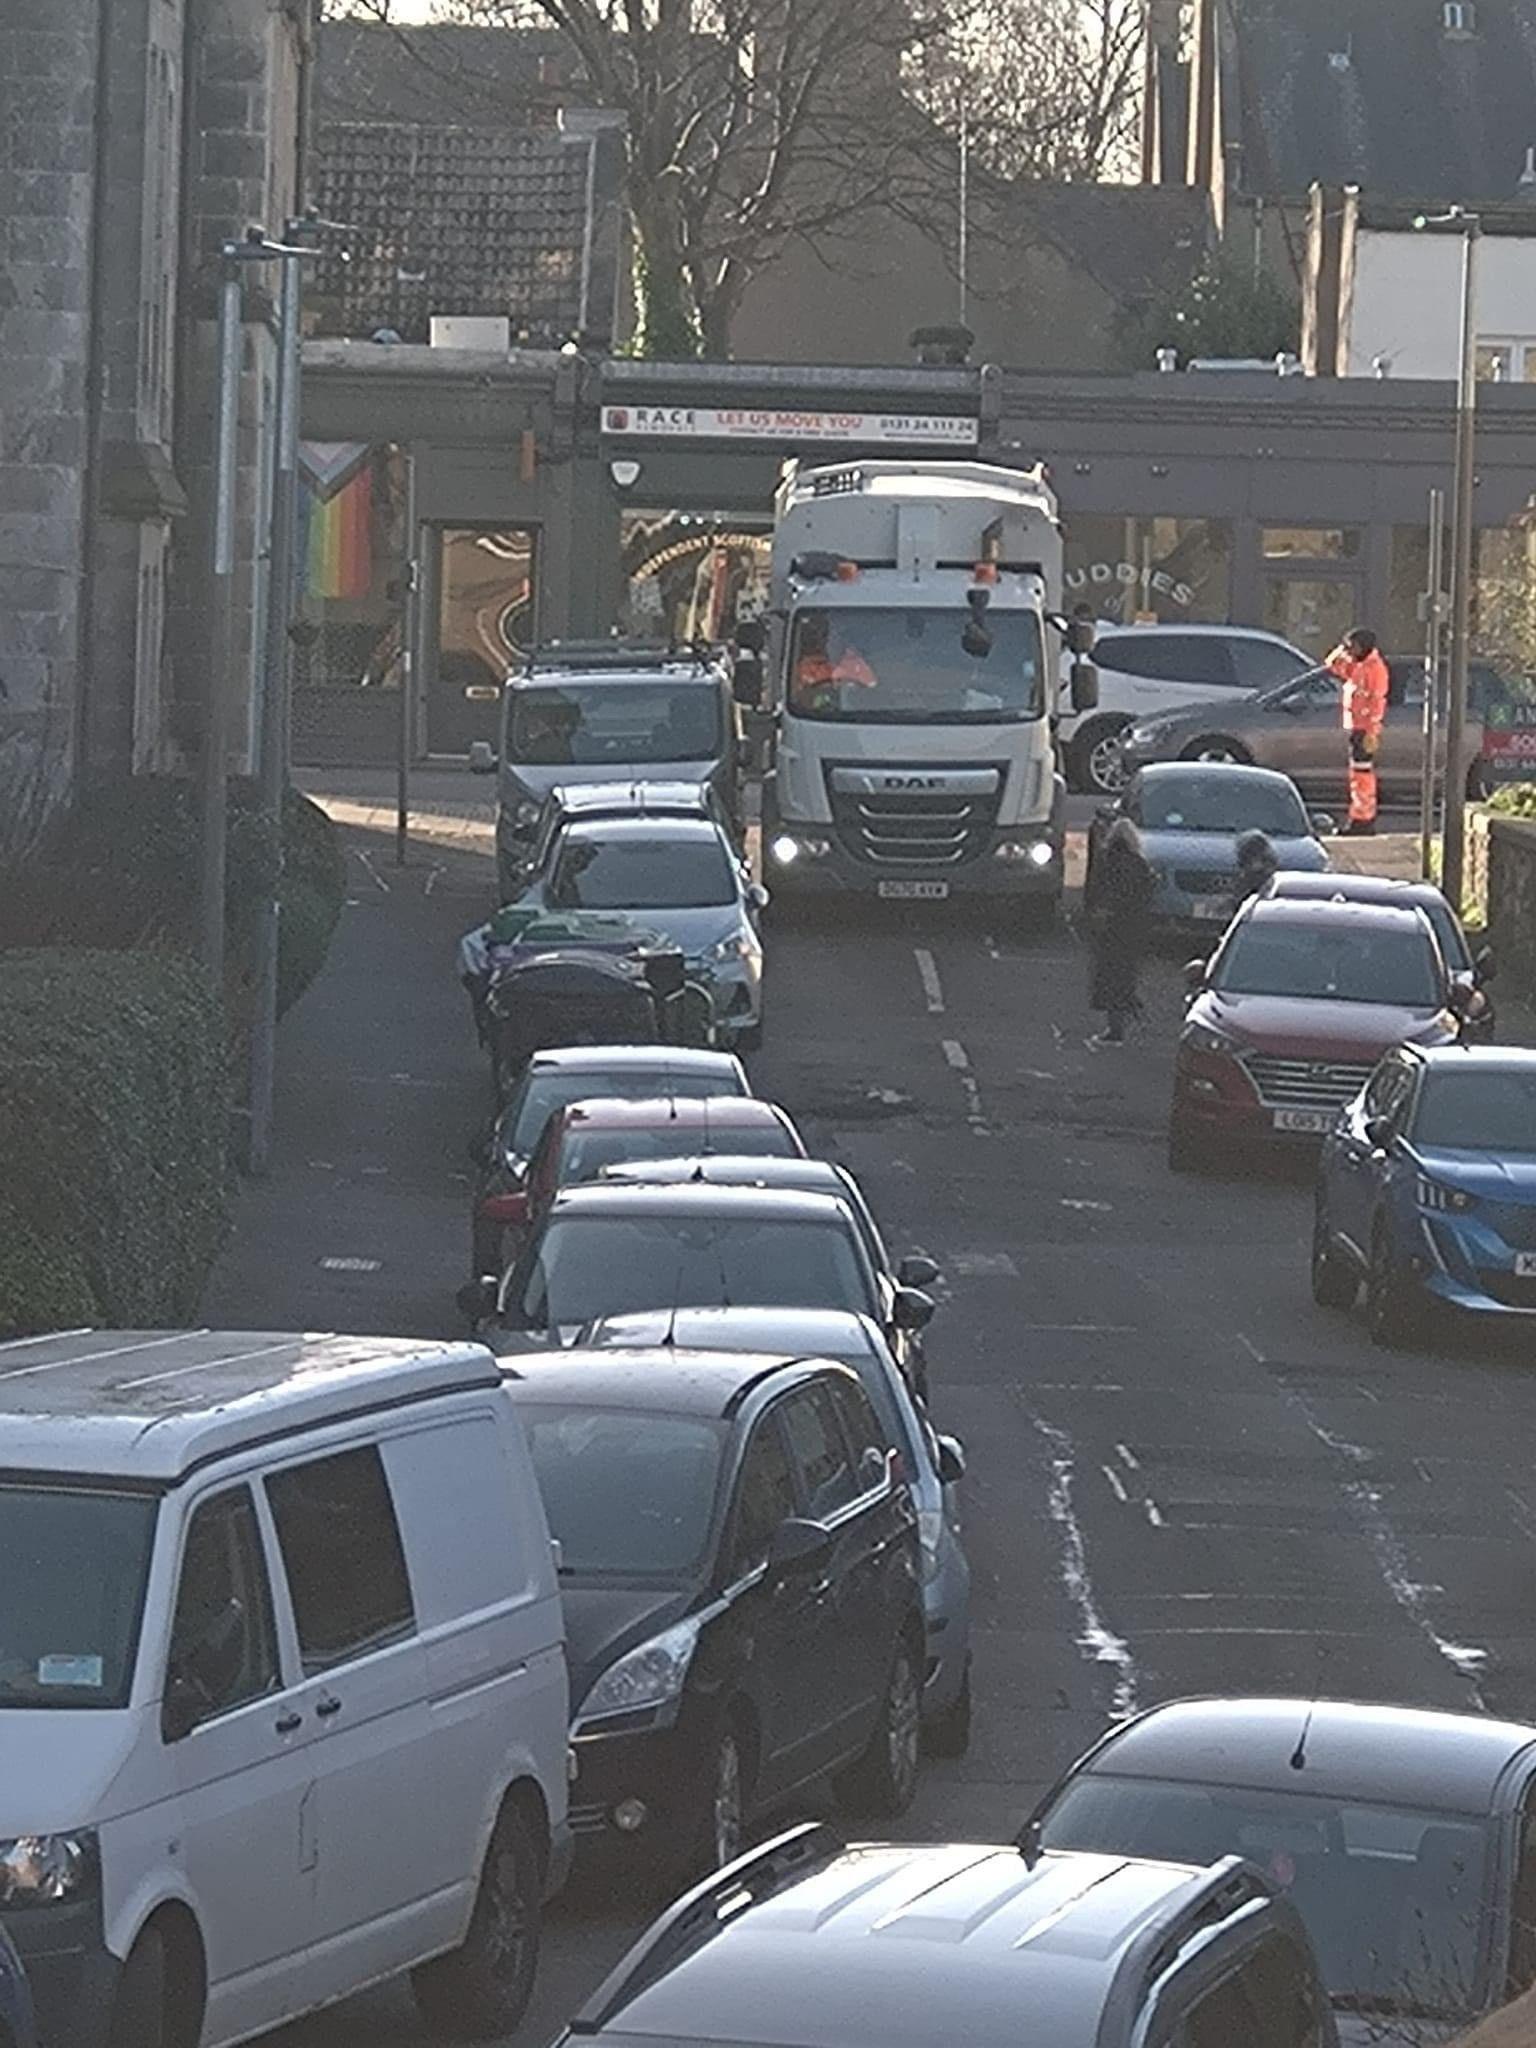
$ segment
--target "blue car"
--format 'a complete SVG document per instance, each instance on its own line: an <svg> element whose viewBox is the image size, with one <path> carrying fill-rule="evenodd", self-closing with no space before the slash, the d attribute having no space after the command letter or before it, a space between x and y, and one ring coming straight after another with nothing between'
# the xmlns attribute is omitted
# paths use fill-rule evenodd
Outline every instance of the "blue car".
<svg viewBox="0 0 1536 2048"><path fill-rule="evenodd" d="M1092 905L1095 867L1103 842L1118 819L1126 817L1137 827L1144 854L1157 875L1157 892L1150 908L1153 919L1166 927L1191 931L1209 929L1213 940L1229 921L1235 906L1238 840L1257 829L1269 839L1281 871L1324 872L1332 863L1317 834L1332 827L1332 819L1310 816L1294 783L1285 774L1248 765L1168 761L1135 772L1116 802L1100 809L1090 830L1086 898Z"/></svg>
<svg viewBox="0 0 1536 2048"><path fill-rule="evenodd" d="M1490 1316L1536 1315L1536 1051L1507 1047L1454 1045L1436 1048L1399 1047L1385 1056L1325 1141L1317 1181L1312 1262L1313 1297L1324 1306L1351 1307L1364 1283L1368 1324L1378 1343L1395 1347L1423 1333L1427 1312L1435 1303Z"/></svg>
<svg viewBox="0 0 1536 2048"><path fill-rule="evenodd" d="M0 1923L0 2048L37 2048L33 2009L21 1960L10 1937Z"/></svg>

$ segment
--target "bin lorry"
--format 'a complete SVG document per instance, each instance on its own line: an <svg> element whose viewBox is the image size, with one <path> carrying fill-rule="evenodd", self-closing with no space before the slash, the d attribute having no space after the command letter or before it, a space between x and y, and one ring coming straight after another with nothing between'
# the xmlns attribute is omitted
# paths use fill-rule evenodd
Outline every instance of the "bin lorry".
<svg viewBox="0 0 1536 2048"><path fill-rule="evenodd" d="M815 894L930 900L980 895L1017 907L1021 921L1048 922L1063 892L1064 791L1055 744L1065 654L1073 710L1090 709L1096 694L1090 621L1061 616L1062 543L1055 496L1043 470L1016 471L974 462L873 460L846 467L786 468L777 496L768 618L738 627L738 695L751 695L755 660L774 723L772 764L763 788L764 877L778 897Z"/></svg>

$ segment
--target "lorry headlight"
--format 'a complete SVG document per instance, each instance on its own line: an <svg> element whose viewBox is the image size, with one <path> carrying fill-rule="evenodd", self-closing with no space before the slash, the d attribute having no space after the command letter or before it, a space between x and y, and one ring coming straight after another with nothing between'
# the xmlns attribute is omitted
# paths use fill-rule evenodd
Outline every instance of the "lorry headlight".
<svg viewBox="0 0 1536 2048"><path fill-rule="evenodd" d="M94 1890L99 1870L97 1839L93 1831L79 1831L66 1834L30 1835L0 1840L0 1907L37 1907L66 1902Z"/></svg>
<svg viewBox="0 0 1536 2048"><path fill-rule="evenodd" d="M525 798L519 800L512 809L511 820L514 831L523 836L527 835L538 822L541 812L541 806L533 799Z"/></svg>
<svg viewBox="0 0 1536 2048"><path fill-rule="evenodd" d="M1005 841L996 846L994 857L1007 861L1023 861L1037 868L1047 868L1056 857L1052 843L1046 839L1033 839L1026 841Z"/></svg>
<svg viewBox="0 0 1536 2048"><path fill-rule="evenodd" d="M623 1655L596 1680L581 1705L574 1726L578 1733L596 1721L662 1707L676 1700L682 1692L700 1631L697 1619L681 1622Z"/></svg>
<svg viewBox="0 0 1536 2048"><path fill-rule="evenodd" d="M827 857L831 850L830 841L823 838L810 838L798 839L788 834L781 834L771 841L769 847L770 856L777 866L788 866L798 859L818 860Z"/></svg>

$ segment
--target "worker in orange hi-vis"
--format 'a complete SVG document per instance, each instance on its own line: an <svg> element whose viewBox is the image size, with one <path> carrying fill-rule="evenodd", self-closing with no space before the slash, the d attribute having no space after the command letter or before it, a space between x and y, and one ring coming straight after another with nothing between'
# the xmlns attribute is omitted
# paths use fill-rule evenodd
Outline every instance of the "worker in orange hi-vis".
<svg viewBox="0 0 1536 2048"><path fill-rule="evenodd" d="M1373 632L1355 628L1328 657L1326 667L1342 681L1342 720L1349 752L1349 833L1368 834L1375 831L1378 806L1378 792L1375 759L1388 706L1389 673Z"/></svg>

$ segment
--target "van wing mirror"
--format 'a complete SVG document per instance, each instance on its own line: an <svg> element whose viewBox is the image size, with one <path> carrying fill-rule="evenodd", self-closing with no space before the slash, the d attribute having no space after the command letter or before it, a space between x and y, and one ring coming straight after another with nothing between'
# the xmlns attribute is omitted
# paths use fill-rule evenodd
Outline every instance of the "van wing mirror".
<svg viewBox="0 0 1536 2048"><path fill-rule="evenodd" d="M1484 946L1474 956L1473 966L1479 984L1487 984L1495 979L1497 972L1497 962L1492 947Z"/></svg>
<svg viewBox="0 0 1536 2048"><path fill-rule="evenodd" d="M1210 965L1206 958L1194 958L1184 964L1182 975L1186 990L1191 994L1198 993L1206 984Z"/></svg>
<svg viewBox="0 0 1536 2048"><path fill-rule="evenodd" d="M495 1276L485 1275L466 1282L457 1292L456 1303L465 1320L474 1328L495 1318L499 1303L499 1283Z"/></svg>
<svg viewBox="0 0 1536 2048"><path fill-rule="evenodd" d="M935 1440L937 1448L937 1470L941 1483L947 1486L958 1484L964 1478L966 1471L966 1461L963 1447L959 1439L951 1435L938 1435Z"/></svg>
<svg viewBox="0 0 1536 2048"><path fill-rule="evenodd" d="M1068 651L1075 656L1087 656L1092 652L1096 642L1095 623L1089 618L1073 617L1068 621L1065 638Z"/></svg>
<svg viewBox="0 0 1536 2048"><path fill-rule="evenodd" d="M476 774L487 775L495 773L498 766L498 757L496 751L489 742L482 740L475 740L470 743L468 764L471 772Z"/></svg>
<svg viewBox="0 0 1536 2048"><path fill-rule="evenodd" d="M1071 665L1069 684L1071 705L1075 714L1094 710L1099 702L1099 678L1097 669L1088 661L1076 658Z"/></svg>
<svg viewBox="0 0 1536 2048"><path fill-rule="evenodd" d="M929 1256L921 1254L909 1254L901 1259L896 1269L896 1277L901 1286L925 1290L941 1277L938 1263Z"/></svg>
<svg viewBox="0 0 1536 2048"><path fill-rule="evenodd" d="M903 1285L897 1287L892 1307L892 1323L895 1330L911 1333L917 1332L927 1327L935 1312L936 1304L930 1295L918 1288Z"/></svg>

